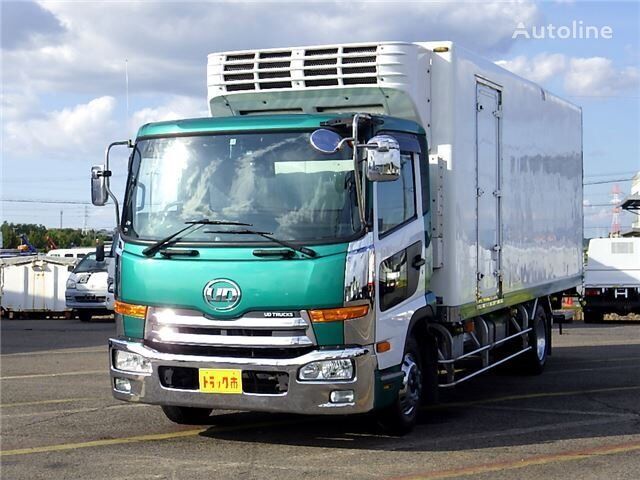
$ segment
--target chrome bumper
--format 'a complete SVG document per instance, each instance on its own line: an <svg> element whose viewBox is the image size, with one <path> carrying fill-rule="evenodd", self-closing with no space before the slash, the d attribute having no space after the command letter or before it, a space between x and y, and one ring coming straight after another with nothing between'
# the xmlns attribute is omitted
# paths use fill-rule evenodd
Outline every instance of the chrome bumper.
<svg viewBox="0 0 640 480"><path fill-rule="evenodd" d="M111 385L114 397L120 400L152 404L232 410L283 412L305 414L344 414L369 412L374 406L374 373L377 367L377 361L372 348L359 347L336 350L319 350L291 359L268 359L213 357L169 354L158 352L140 343L114 339L109 339ZM285 372L289 375L288 392L279 394L257 394L253 393L231 394L220 394L202 393L196 390L187 390L164 387L160 382L158 370L161 366L198 368L245 369L254 371ZM356 366L354 380L329 382L311 381L297 381L299 367L314 361L352 358ZM137 353L150 360L153 372L144 374L116 370L113 365L113 353L115 349ZM330 403L330 393L335 390L354 390L355 396L353 403ZM114 377L129 379L133 388L128 393L114 389Z"/></svg>

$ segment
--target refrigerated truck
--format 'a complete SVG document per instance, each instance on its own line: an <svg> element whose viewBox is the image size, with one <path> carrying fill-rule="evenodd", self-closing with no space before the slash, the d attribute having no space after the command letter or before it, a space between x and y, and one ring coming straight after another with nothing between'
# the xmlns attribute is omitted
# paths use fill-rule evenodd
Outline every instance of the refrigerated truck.
<svg viewBox="0 0 640 480"><path fill-rule="evenodd" d="M115 199L110 189L109 151L118 144L132 148L123 208L115 202L119 232L115 289L118 332L109 342L113 394L117 399L160 405L170 419L179 423L206 423L212 410L223 409L338 415L376 411L389 431L406 432L414 425L421 403L436 401L439 388L450 388L509 360L522 372L541 373L551 351L551 295L576 287L582 278L582 137L580 108L450 42L403 43L392 42L318 46L214 53L208 57L208 98L211 117L145 124L134 141L115 142L107 148L105 164L92 168L92 196L98 206Z"/></svg>

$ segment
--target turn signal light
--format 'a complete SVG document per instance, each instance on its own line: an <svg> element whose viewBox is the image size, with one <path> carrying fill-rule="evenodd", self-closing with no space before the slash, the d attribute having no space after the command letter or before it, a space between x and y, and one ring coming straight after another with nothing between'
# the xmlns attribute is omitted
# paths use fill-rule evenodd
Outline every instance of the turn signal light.
<svg viewBox="0 0 640 480"><path fill-rule="evenodd" d="M143 319L146 318L147 306L131 304L116 300L114 304L114 311L120 314Z"/></svg>
<svg viewBox="0 0 640 480"><path fill-rule="evenodd" d="M309 312L310 317L313 322L324 322L343 321L358 318L367 315L369 309L369 305L362 305L360 306L353 306L329 309L311 310Z"/></svg>

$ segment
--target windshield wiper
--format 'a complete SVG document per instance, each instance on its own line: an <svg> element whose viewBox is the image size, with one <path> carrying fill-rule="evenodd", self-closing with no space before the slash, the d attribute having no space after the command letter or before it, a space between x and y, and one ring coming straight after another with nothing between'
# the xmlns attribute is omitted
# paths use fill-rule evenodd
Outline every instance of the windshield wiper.
<svg viewBox="0 0 640 480"><path fill-rule="evenodd" d="M194 232L207 225L219 225L242 226L252 226L252 224L238 222L218 220L201 219L201 220L190 221L184 222L187 226L172 234L158 241L152 245L146 248L142 251L143 255L150 257L154 256L162 247L167 245L170 243L175 243L185 236ZM192 230L187 233L186 234L187 230Z"/></svg>
<svg viewBox="0 0 640 480"><path fill-rule="evenodd" d="M301 253L312 258L317 256L317 252L311 248L295 245L289 242L272 237L272 233L270 232L259 231L247 229L240 229L242 230L214 231L208 230L203 233L222 234L233 234L256 235L267 239L282 246Z"/></svg>

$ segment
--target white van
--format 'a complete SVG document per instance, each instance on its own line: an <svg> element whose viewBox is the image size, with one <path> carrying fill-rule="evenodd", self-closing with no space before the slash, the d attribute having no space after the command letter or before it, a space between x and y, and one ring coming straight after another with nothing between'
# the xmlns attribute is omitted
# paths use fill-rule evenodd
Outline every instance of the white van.
<svg viewBox="0 0 640 480"><path fill-rule="evenodd" d="M108 267L111 258L107 257L102 261L96 260L96 254L94 249L82 259L73 270L66 283L66 306L76 312L82 322L90 321L93 315L104 315L108 313L106 306Z"/></svg>

